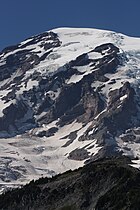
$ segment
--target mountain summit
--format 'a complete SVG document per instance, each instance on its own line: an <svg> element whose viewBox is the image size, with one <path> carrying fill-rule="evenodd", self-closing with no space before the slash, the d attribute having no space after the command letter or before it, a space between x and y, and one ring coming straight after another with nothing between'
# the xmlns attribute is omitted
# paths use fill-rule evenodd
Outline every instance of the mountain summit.
<svg viewBox="0 0 140 210"><path fill-rule="evenodd" d="M6 188L24 184L31 180L43 176L51 176L65 171L69 169L74 169L92 161L107 157L127 155L132 159L132 166L139 167L140 161L140 65L140 38L135 38L114 32L94 29L70 28L58 28L30 38L22 42L15 46L8 47L2 50L0 54L0 163L1 161L0 170L1 190Z"/></svg>

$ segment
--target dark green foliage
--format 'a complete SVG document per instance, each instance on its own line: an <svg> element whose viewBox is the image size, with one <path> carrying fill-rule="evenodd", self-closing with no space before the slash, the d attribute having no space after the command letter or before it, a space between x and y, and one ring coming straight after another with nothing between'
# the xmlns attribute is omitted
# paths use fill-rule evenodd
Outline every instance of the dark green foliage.
<svg viewBox="0 0 140 210"><path fill-rule="evenodd" d="M75 210L77 209L73 206L65 206L59 209L60 210Z"/></svg>
<svg viewBox="0 0 140 210"><path fill-rule="evenodd" d="M6 193L0 196L0 209L3 210L89 210L93 209L98 210L140 210L140 171L128 165L129 161L127 158L114 158L112 159L106 159L94 162L74 171L68 171L61 175L57 175L51 179L49 178L42 178L34 182L34 181L20 189L16 189Z"/></svg>

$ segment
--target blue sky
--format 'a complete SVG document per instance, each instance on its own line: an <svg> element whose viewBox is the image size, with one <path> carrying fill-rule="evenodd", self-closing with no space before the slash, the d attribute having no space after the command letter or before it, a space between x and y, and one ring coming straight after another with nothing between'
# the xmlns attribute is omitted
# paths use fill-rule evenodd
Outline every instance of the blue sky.
<svg viewBox="0 0 140 210"><path fill-rule="evenodd" d="M53 28L60 27L87 27L105 29L111 30L123 33L128 35L140 37L140 29L139 25L140 17L140 0L101 0L1 0L0 3L0 49L1 49L9 45L13 45L31 36Z"/></svg>

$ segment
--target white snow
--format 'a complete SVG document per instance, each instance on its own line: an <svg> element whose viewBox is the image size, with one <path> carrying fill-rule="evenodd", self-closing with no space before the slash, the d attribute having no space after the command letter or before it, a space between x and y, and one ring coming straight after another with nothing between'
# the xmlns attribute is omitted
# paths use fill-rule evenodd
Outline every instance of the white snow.
<svg viewBox="0 0 140 210"><path fill-rule="evenodd" d="M83 75L72 75L71 77L67 82L67 84L73 83L77 83L78 82L83 78Z"/></svg>
<svg viewBox="0 0 140 210"><path fill-rule="evenodd" d="M132 158L132 164L129 164L132 166L136 168L140 169L140 143L138 142L127 140L129 141L124 141L119 137L122 137L126 135L127 134L123 134L117 138L116 137L116 141L118 145L118 150L123 152L123 155L128 156ZM139 139L140 137L140 135L136 135L136 138ZM127 139L127 136L126 137Z"/></svg>
<svg viewBox="0 0 140 210"><path fill-rule="evenodd" d="M120 101L123 101L124 100L128 97L126 93L124 96L120 97Z"/></svg>
<svg viewBox="0 0 140 210"><path fill-rule="evenodd" d="M38 86L38 81L29 79L29 81L28 81L26 89L27 91L31 89L36 86Z"/></svg>
<svg viewBox="0 0 140 210"><path fill-rule="evenodd" d="M103 57L104 56L99 53L95 52L89 52L88 54L88 58L91 59L99 59Z"/></svg>
<svg viewBox="0 0 140 210"><path fill-rule="evenodd" d="M80 167L84 165L84 161L80 161L68 159L69 153L77 148L84 148L88 150L91 155L95 155L99 151L101 147L98 147L96 140L78 141L79 137L87 130L91 123L89 123L83 127L81 123L74 122L58 129L54 136L48 137L39 138L33 135L38 132L39 132L39 128L36 128L31 131L29 135L25 136L18 136L14 138L4 139L0 138L0 162L2 161L4 167L0 167L0 173L2 173L6 168L7 161L11 162L9 166L13 172L17 171L22 175L17 180L13 180L12 175L7 170L7 175L5 175L9 180L8 186L18 186L26 183L33 179L36 179L43 176L51 176L55 174L63 172L70 169L74 169ZM66 136L72 132L78 130L77 134L77 138L67 147L62 146L69 140ZM40 130L46 130L52 127L56 126L57 120L48 125L44 125ZM7 184L5 181L1 181L2 187ZM92 146L92 148L89 147Z"/></svg>
<svg viewBox="0 0 140 210"><path fill-rule="evenodd" d="M104 55L95 52L91 52L95 47L105 43L112 43L120 48L120 55L125 53L129 61L124 63L124 66L117 69L116 74L110 75L110 79L122 78L116 82L116 84L111 85L107 85L103 89L103 93L107 93L105 94L108 95L109 90L118 88L122 86L121 82L125 80L130 81L134 83L138 82L140 75L140 70L139 72L140 66L140 39L138 38L129 37L125 35L109 31L95 29L83 28L60 28L51 30L55 33L57 33L59 38L62 43L61 47L54 48L52 53L43 61L39 64L32 70L27 71L26 73L28 76L33 74L34 71L40 72L43 77L43 74L50 74L62 70L66 70L65 65L71 61L77 59L75 58L84 53L88 53L88 57L91 59L97 59L101 58L106 55L106 51ZM23 50L31 50L31 52L36 52L40 56L44 54L45 50L40 46L43 40L37 43L27 46L22 49L20 48L4 55L4 59L10 55ZM75 83L81 80L85 75L89 74L94 71L89 65L82 67L77 67L77 70L84 73L83 75L73 75L67 83ZM21 46L27 43L33 39L33 38L21 42ZM46 43L52 40L45 41ZM133 82L132 79L132 74L133 76ZM4 64L4 60L2 64Z"/></svg>
<svg viewBox="0 0 140 210"><path fill-rule="evenodd" d="M4 61L0 61L0 66L2 66L6 64L6 62Z"/></svg>
<svg viewBox="0 0 140 210"><path fill-rule="evenodd" d="M4 116L3 110L10 106L11 104L15 104L16 102L16 100L12 100L8 102L3 101L5 100L0 99L0 118Z"/></svg>
<svg viewBox="0 0 140 210"><path fill-rule="evenodd" d="M131 160L132 164L128 164L131 166L140 170L140 160L132 160L132 162Z"/></svg>
<svg viewBox="0 0 140 210"><path fill-rule="evenodd" d="M101 114L102 114L107 111L107 108L104 109L104 110L97 115L94 119L97 120Z"/></svg>
<svg viewBox="0 0 140 210"><path fill-rule="evenodd" d="M26 40L21 42L20 45L21 46L22 46L33 40L33 38L29 38L31 39L26 39Z"/></svg>

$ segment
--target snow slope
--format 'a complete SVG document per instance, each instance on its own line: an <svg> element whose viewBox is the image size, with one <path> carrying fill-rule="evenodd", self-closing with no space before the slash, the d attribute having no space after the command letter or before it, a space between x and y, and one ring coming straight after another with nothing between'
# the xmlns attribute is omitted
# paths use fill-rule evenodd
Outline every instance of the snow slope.
<svg viewBox="0 0 140 210"><path fill-rule="evenodd" d="M46 176L50 177L56 174L61 173L65 171L70 169L74 169L80 167L84 165L84 158L82 161L74 160L68 158L69 153L75 149L75 148L79 149L86 148L90 155L94 155L99 151L101 147L96 144L96 140L88 141L78 141L78 137L83 134L84 131L88 128L89 124L82 128L82 124L74 122L74 123L65 126L59 129L58 131L54 136L50 137L37 138L32 134L22 136L18 136L14 138L0 139L0 163L1 161L0 170L0 182L1 190L7 188L15 187L20 186L29 182L33 179L38 179L39 177ZM66 147L64 146L69 139L67 136L71 132L79 129L77 138L70 145ZM37 132L40 130L36 129L31 132ZM52 126L51 124L47 126Z"/></svg>

